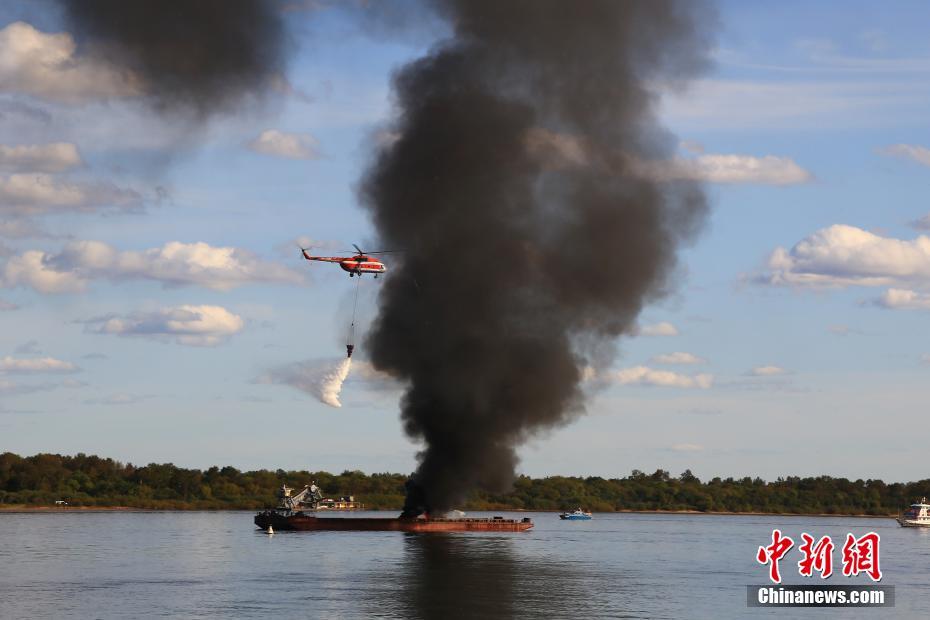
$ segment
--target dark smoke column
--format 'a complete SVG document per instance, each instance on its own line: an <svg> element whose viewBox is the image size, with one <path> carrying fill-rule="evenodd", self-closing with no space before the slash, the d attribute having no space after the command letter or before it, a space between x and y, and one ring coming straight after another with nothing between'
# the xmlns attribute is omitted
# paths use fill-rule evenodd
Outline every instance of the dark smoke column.
<svg viewBox="0 0 930 620"><path fill-rule="evenodd" d="M699 15L707 10L695 2L591 0L519 0L495 1L449 0L436 4L455 34L427 56L403 68L394 79L399 108L395 141L385 147L365 178L362 193L385 247L405 249L399 268L385 283L368 347L375 366L409 383L401 404L406 433L424 443L418 470L408 492L406 515L451 508L473 487L502 492L513 481L517 446L534 433L566 423L582 411L581 377L585 367L611 360L614 338L630 329L644 303L663 295L676 263L676 247L698 229L707 208L700 186L688 181L658 182L644 176L642 162L669 157L673 140L654 123L655 90L660 84L687 78L704 65L708 39Z"/></svg>
<svg viewBox="0 0 930 620"><path fill-rule="evenodd" d="M163 113L192 113L202 118L218 112L226 112L249 100L260 100L281 77L286 65L288 48L285 25L281 13L282 4L277 0L58 0L68 25L86 51L129 72L139 80L148 101Z"/></svg>

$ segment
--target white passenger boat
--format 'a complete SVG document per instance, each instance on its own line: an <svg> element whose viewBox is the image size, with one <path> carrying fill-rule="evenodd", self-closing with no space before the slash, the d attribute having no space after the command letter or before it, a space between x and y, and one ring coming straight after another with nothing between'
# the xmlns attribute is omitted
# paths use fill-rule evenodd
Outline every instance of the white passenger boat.
<svg viewBox="0 0 930 620"><path fill-rule="evenodd" d="M896 519L902 527L930 527L930 504L927 504L927 500L924 496L919 503L912 504L909 509Z"/></svg>

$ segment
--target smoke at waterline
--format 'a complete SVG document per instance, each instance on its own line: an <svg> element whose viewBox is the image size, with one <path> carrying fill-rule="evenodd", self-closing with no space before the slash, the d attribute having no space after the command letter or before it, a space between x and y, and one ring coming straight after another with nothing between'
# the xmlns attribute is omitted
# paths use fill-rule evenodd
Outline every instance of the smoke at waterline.
<svg viewBox="0 0 930 620"><path fill-rule="evenodd" d="M424 444L405 513L452 508L471 487L505 490L513 479L517 446L535 432L564 424L584 410L580 385L583 367L610 360L614 338L630 330L643 305L665 294L676 265L676 250L699 229L707 209L702 187L692 181L658 182L637 174L637 161L667 157L675 142L655 122L656 84L683 81L704 67L709 44L707 7L700 3L669 0L643 2L531 0L490 1L444 0L434 3L455 34L425 56L400 69L393 80L398 117L390 130L394 139L383 148L364 179L361 193L384 246L406 249L379 296L379 313L366 342L372 363L408 385L400 403L405 432Z"/></svg>

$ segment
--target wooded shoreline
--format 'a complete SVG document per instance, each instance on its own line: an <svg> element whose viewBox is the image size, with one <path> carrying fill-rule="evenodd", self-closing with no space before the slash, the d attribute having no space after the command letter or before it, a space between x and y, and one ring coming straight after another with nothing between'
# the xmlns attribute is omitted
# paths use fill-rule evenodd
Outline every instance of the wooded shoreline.
<svg viewBox="0 0 930 620"><path fill-rule="evenodd" d="M173 509L139 508L124 506L46 506L0 505L0 513L17 514L98 513L118 512L125 513L154 513L177 512L237 512L250 511L250 509L221 508L217 509ZM789 513L741 512L682 510L615 510L613 511L597 511L603 514L687 515L710 516L772 516L828 518L896 518L897 514L876 515L856 514L836 514L814 513L809 514ZM508 508L499 510L506 512L533 512L560 513L560 510L546 509L533 510ZM346 511L327 510L325 514L334 513L339 514ZM382 512L398 512L391 510L382 510Z"/></svg>
<svg viewBox="0 0 930 620"><path fill-rule="evenodd" d="M67 512L78 509L135 510L259 510L276 504L275 491L283 484L298 489L314 480L328 498L352 496L369 509L401 511L408 474L310 471L261 470L244 472L232 467L212 467L205 470L180 468L170 463L139 466L96 456L45 454L23 457L7 452L0 455L0 511L50 512L58 501L68 502ZM700 480L688 470L675 477L661 468L650 475L637 470L622 478L555 476L536 478L518 476L509 490L500 494L474 489L457 504L463 511L496 510L556 511L580 507L597 512L686 513L744 515L894 516L921 497L930 496L930 480L905 483L886 483L880 480L852 480L827 476L779 478L773 482L751 477Z"/></svg>

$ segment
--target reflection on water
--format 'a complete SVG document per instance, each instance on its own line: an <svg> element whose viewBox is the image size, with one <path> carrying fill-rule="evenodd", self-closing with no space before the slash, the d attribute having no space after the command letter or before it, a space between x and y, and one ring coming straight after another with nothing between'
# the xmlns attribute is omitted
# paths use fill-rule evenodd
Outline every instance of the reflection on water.
<svg viewBox="0 0 930 620"><path fill-rule="evenodd" d="M512 548L513 537L438 534L405 534L403 542L403 559L389 580L395 584L391 598L378 602L394 615L411 618L463 617L486 618L509 618L514 616L517 567Z"/></svg>
<svg viewBox="0 0 930 620"><path fill-rule="evenodd" d="M581 612L620 611L615 595L619 588L617 583L606 584L613 593L595 591L604 576L593 575L587 565L572 558L561 561L554 553L542 557L524 553L535 541L528 535L448 534L432 533L428 534L406 534L403 541L403 555L399 563L382 574L371 574L368 578L387 587L371 589L365 609L369 615L411 618L473 618L568 617ZM613 603L607 606L608 597Z"/></svg>

